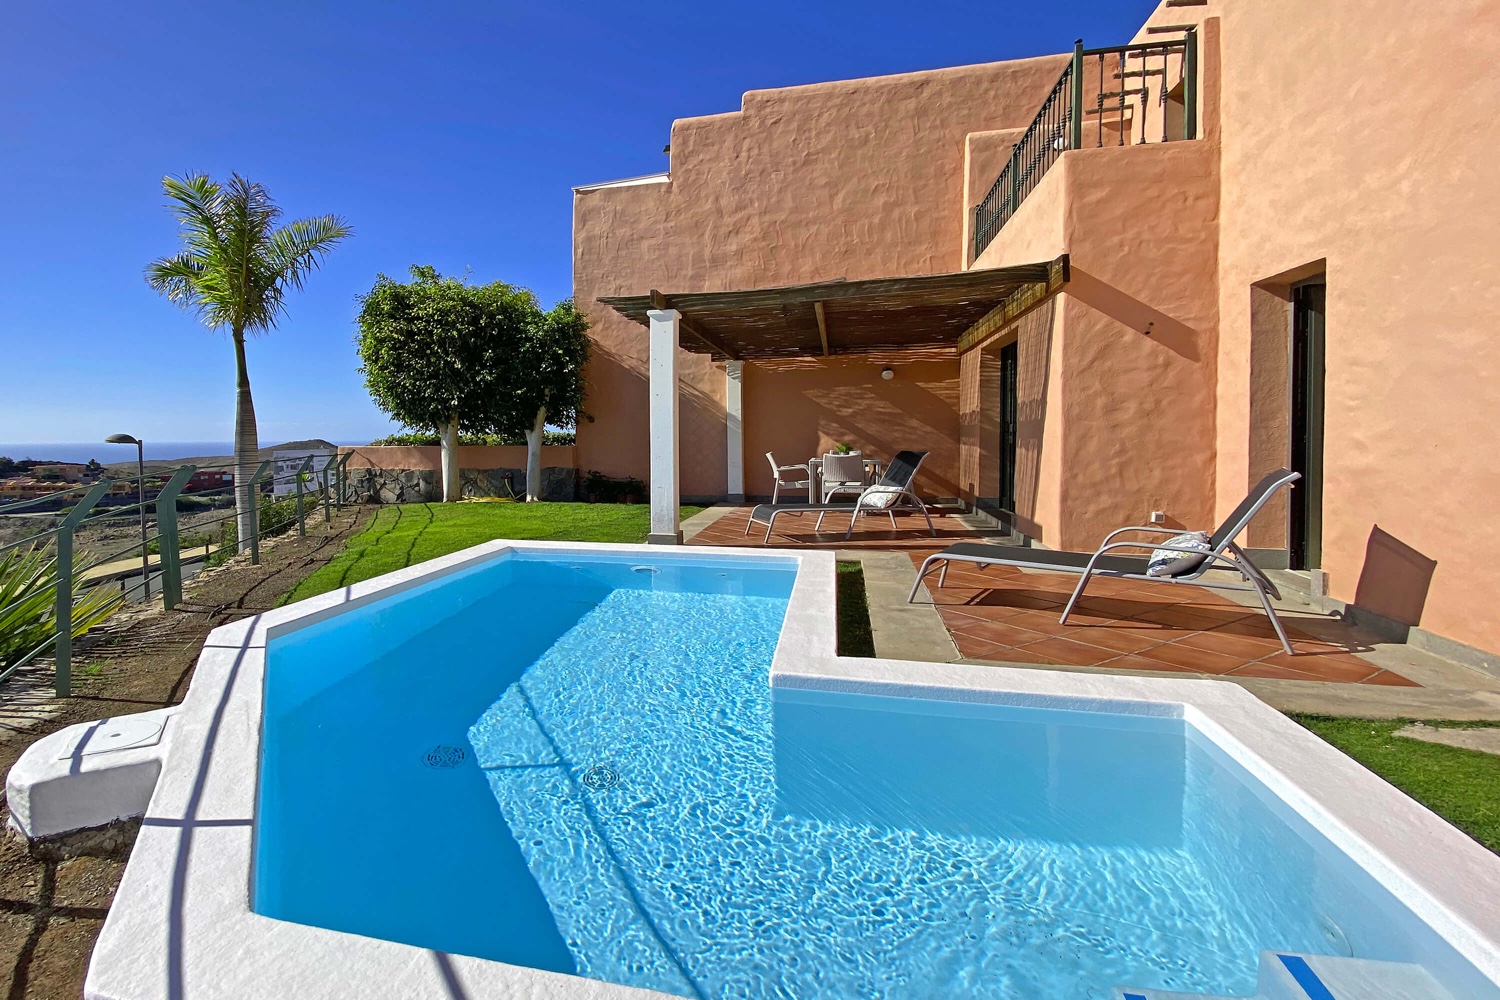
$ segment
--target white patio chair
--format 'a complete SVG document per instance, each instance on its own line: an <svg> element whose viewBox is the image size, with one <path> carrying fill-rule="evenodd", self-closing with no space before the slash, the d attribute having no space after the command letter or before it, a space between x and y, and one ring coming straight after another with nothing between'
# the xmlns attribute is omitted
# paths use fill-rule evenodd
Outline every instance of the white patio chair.
<svg viewBox="0 0 1500 1000"><path fill-rule="evenodd" d="M779 492L781 488L806 489L809 503L813 501L814 481L810 464L779 465L771 452L767 452L766 457L773 471L773 492L771 504L779 503Z"/></svg>

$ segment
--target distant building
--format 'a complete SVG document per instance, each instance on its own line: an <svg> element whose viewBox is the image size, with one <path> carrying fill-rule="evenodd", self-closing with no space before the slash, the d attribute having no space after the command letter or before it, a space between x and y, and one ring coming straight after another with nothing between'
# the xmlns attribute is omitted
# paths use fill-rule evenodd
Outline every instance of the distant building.
<svg viewBox="0 0 1500 1000"><path fill-rule="evenodd" d="M234 485L234 472L219 470L206 470L194 472L183 487L183 493L199 492L218 489Z"/></svg>
<svg viewBox="0 0 1500 1000"><path fill-rule="evenodd" d="M33 499L58 492L61 487L57 480L46 481L30 476L19 476L0 480L0 501L16 501Z"/></svg>
<svg viewBox="0 0 1500 1000"><path fill-rule="evenodd" d="M31 471L31 476L37 480L59 481L73 483L82 482L88 469L86 464L70 463L52 463L43 465L33 465Z"/></svg>

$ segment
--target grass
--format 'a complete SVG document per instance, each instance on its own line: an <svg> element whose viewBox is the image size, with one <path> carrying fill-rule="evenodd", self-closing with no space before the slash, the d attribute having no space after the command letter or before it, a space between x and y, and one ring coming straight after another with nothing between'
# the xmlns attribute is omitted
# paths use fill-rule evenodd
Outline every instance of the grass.
<svg viewBox="0 0 1500 1000"><path fill-rule="evenodd" d="M1395 732L1408 723L1404 720L1353 719L1294 714L1292 718L1441 816L1492 851L1500 853L1500 756L1394 736ZM1473 724L1436 722L1429 725L1468 727Z"/></svg>
<svg viewBox="0 0 1500 1000"><path fill-rule="evenodd" d="M862 566L859 562L837 562L837 601L838 655L854 657L875 657L875 651Z"/></svg>
<svg viewBox="0 0 1500 1000"><path fill-rule="evenodd" d="M382 507L361 532L348 540L344 551L281 598L284 605L495 539L544 540L634 543L644 542L649 529L649 508L645 505L558 503L522 503L412 504ZM695 507L683 507L684 518L700 510Z"/></svg>

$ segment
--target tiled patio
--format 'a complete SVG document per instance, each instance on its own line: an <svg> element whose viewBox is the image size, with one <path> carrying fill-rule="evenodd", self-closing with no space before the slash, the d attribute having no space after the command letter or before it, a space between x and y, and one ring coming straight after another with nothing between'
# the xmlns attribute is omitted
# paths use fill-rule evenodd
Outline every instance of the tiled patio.
<svg viewBox="0 0 1500 1000"><path fill-rule="evenodd" d="M1355 629L1321 615L1278 609L1296 653L1287 656L1262 612L1201 588L1108 579L1095 580L1066 626L1057 621L1076 580L1076 576L953 564L941 589L934 572L928 583L940 616L965 659L1044 665L1414 687L1415 683L1354 654L1370 648ZM813 534L813 515L781 517L770 543L772 547L899 550L907 552L914 564L951 542L980 538L956 516L935 516L936 540L909 518L898 518L900 530L892 532L884 519L863 519L850 540L843 539L847 521L841 516L827 517L822 534ZM745 534L749 507L728 512L691 540L696 545L761 545L763 526Z"/></svg>

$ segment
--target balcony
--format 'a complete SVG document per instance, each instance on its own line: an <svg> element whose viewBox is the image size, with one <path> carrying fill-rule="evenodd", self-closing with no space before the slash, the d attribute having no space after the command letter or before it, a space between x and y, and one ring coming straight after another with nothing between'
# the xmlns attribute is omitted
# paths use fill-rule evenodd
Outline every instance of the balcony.
<svg viewBox="0 0 1500 1000"><path fill-rule="evenodd" d="M982 201L974 208L972 259L977 260L1058 158L1067 150L1187 140L1197 138L1198 96L1198 41L1196 29L1188 28L1179 39L1085 50L1082 41L1076 42L1072 60L1049 93L1033 121L1011 150L1009 159Z"/></svg>

